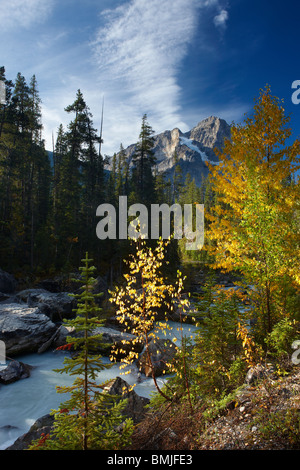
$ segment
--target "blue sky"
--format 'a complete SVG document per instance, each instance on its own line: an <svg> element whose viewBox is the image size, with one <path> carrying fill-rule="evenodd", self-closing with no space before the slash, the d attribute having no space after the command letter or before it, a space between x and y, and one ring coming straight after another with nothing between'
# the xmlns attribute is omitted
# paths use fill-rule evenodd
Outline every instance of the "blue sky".
<svg viewBox="0 0 300 470"><path fill-rule="evenodd" d="M51 149L51 133L55 134L60 123L67 124L71 118L63 109L74 101L77 89L81 89L93 115L95 128L100 128L102 100L104 96L103 152L109 155L118 150L121 142L125 147L137 140L143 113L147 113L149 122L156 133L177 127L186 132L207 116L216 115L230 122L239 122L253 109L253 101L261 89L268 83L273 94L283 99L287 113L292 113L291 123L295 139L300 133L300 106L292 103L292 82L300 79L299 34L300 26L300 6L297 0L73 0L0 0L0 65L5 65L7 78L14 80L19 71L29 82L32 75L36 75L41 99L46 148Z"/></svg>

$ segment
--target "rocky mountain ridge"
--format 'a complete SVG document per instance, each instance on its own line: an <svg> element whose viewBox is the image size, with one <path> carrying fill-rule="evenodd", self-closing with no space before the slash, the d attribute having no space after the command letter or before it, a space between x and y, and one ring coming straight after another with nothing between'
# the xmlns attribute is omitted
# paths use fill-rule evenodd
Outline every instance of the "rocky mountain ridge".
<svg viewBox="0 0 300 470"><path fill-rule="evenodd" d="M201 185L202 175L207 176L208 172L207 160L213 164L218 164L218 159L214 150L216 148L221 150L226 139L230 139L230 125L224 120L214 116L210 116L200 122L189 131L184 133L178 127L171 130L167 130L159 134L154 136L154 147L153 149L157 162L155 170L159 173L164 173L171 178L173 173L175 164L174 157L175 150L178 157L178 161L182 169L183 179L188 172L194 178L197 185ZM126 157L131 161L136 148L136 143L127 147L125 150ZM106 169L110 170L112 157L108 157L106 167Z"/></svg>

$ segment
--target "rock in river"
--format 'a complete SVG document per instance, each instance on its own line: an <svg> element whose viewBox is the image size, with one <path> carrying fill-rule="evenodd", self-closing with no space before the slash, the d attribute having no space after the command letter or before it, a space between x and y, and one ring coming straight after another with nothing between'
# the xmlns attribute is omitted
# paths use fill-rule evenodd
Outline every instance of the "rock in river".
<svg viewBox="0 0 300 470"><path fill-rule="evenodd" d="M162 338L156 339L153 338L149 343L149 352L151 360L151 365L148 360L148 355L145 349L138 362L139 370L143 373L149 378L152 374L152 366L153 368L154 374L156 377L164 374L169 368L168 364L172 361L177 351L176 345L170 339L166 339Z"/></svg>
<svg viewBox="0 0 300 470"><path fill-rule="evenodd" d="M26 305L12 303L10 304L4 304L0 305L0 340L4 342L7 356L11 356L21 355L38 351L40 347L52 337L57 328L53 322L48 317L42 313L38 307L29 307Z"/></svg>
<svg viewBox="0 0 300 470"><path fill-rule="evenodd" d="M73 309L75 306L75 302L74 298L66 292L54 293L48 291L44 289L27 289L17 293L17 297L23 302L27 303L29 307L39 307L39 309L53 321L61 321L65 318L69 318L73 316Z"/></svg>
<svg viewBox="0 0 300 470"><path fill-rule="evenodd" d="M10 361L6 368L0 371L0 384L7 385L11 383L15 382L18 380L30 377L30 372L32 368L33 367L29 365L15 360L11 360L13 361Z"/></svg>

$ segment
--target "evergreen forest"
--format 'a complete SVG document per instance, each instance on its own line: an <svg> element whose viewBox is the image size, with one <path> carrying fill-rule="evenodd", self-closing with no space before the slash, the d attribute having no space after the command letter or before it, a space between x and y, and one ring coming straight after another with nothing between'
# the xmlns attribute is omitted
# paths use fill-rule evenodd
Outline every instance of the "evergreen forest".
<svg viewBox="0 0 300 470"><path fill-rule="evenodd" d="M180 166L175 164L174 178L168 180L161 174L155 174L155 158L152 151L154 131L149 124L145 114L141 119L141 129L135 154L132 159L131 168L126 160L122 143L112 158L111 171L105 170L104 163L105 158L101 153L101 135L94 126L93 117L79 89L73 101L64 111L71 117L66 130L61 123L53 134L53 148L46 150L42 135L43 128L37 80L34 75L28 84L20 72L14 81L5 78L5 68L1 67L0 79L6 83L6 103L0 105L0 145L1 177L0 181L1 203L0 254L2 268L21 275L44 276L61 272L70 272L77 269L84 254L88 251L101 271L113 270L114 266L118 266L128 251L128 244L108 239L99 241L96 235L96 208L103 203L113 204L118 212L119 196L128 196L128 205L137 202L147 205L178 202L182 204L205 201L208 182L204 181L201 189L196 186L190 175L183 182Z"/></svg>

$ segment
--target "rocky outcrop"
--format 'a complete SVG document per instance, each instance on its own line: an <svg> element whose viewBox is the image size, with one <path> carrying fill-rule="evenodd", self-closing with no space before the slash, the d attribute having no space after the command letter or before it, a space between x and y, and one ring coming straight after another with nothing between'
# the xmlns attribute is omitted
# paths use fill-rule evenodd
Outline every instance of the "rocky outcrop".
<svg viewBox="0 0 300 470"><path fill-rule="evenodd" d="M122 399L126 399L127 403L122 413L125 418L131 418L135 424L139 423L145 417L146 413L145 407L150 401L148 398L142 397L137 394L128 384L127 382L119 377L118 376L106 385L104 389L108 394L118 396Z"/></svg>
<svg viewBox="0 0 300 470"><path fill-rule="evenodd" d="M15 360L13 360L9 362L8 366L0 371L0 384L5 385L18 381L18 380L30 377L30 373L33 367L29 365Z"/></svg>
<svg viewBox="0 0 300 470"><path fill-rule="evenodd" d="M0 340L5 343L6 355L11 357L28 353L37 352L42 345L52 337L57 328L53 322L45 315L40 311L39 307L29 307L26 305L13 303L9 304L4 304L0 305Z"/></svg>
<svg viewBox="0 0 300 470"><path fill-rule="evenodd" d="M225 139L230 139L230 127L225 120L212 116L201 121L194 127L190 131L183 133L180 129L176 128L171 131L167 130L159 134L154 137L154 146L153 151L157 162L155 170L159 173L164 173L171 178L174 171L175 162L174 157L175 150L178 157L180 167L181 165L183 180L188 172L195 180L196 184L200 185L202 180L202 176L207 176L208 172L208 167L206 163L208 161L214 164L218 164L218 157L216 156L215 149L222 150ZM136 144L133 144L125 149L126 156L130 163L136 148ZM107 169L111 169L111 157L108 157Z"/></svg>
<svg viewBox="0 0 300 470"><path fill-rule="evenodd" d="M66 292L54 293L48 291L44 289L27 289L17 293L17 298L21 301L27 303L29 307L39 307L40 311L44 314L48 316L53 322L61 321L65 318L69 318L73 316L73 309L75 306L75 302L74 298L70 294Z"/></svg>
<svg viewBox="0 0 300 470"><path fill-rule="evenodd" d="M114 348L117 352L118 348L124 352L116 353L115 357L118 361L127 354L129 350L133 350L139 354L142 350L144 345L140 343L132 345L132 343L135 338L132 334L123 332L109 327L100 327L92 331L92 335L102 335L101 341L99 341L99 346L96 353L106 356L109 356ZM61 325L50 341L48 342L47 347L51 346L57 348L66 345L67 336L73 336L77 337L78 333L74 334L74 330L68 327ZM126 340L126 344L122 343Z"/></svg>
<svg viewBox="0 0 300 470"><path fill-rule="evenodd" d="M152 366L156 377L164 374L169 368L168 364L172 361L177 351L176 345L169 339L156 339L152 338L149 344L149 350L151 361L150 365L148 358L148 354L145 349L138 361L138 365L140 372L146 375L146 377L152 377Z"/></svg>
<svg viewBox="0 0 300 470"><path fill-rule="evenodd" d="M47 414L37 420L31 427L28 432L22 435L10 446L5 450L27 450L31 443L36 440L40 438L42 434L45 435L49 434L53 428L54 416Z"/></svg>

